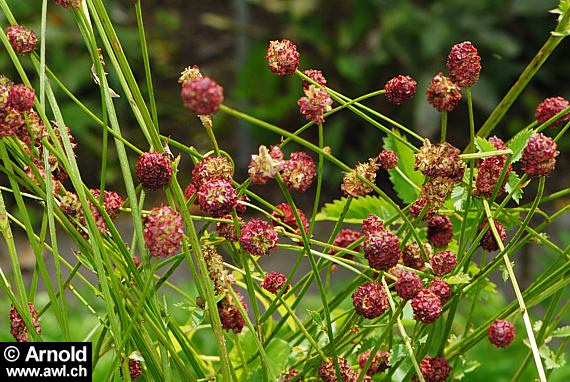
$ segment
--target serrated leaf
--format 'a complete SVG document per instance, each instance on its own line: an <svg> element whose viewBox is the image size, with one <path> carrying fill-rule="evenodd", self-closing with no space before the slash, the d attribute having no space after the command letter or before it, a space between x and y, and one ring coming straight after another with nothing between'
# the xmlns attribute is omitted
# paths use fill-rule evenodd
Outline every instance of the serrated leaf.
<svg viewBox="0 0 570 382"><path fill-rule="evenodd" d="M538 320L534 322L533 327L533 331L537 333L539 332L543 324L541 320Z"/></svg>
<svg viewBox="0 0 570 382"><path fill-rule="evenodd" d="M423 185L425 178L421 172L413 170L415 161L414 152L407 146L397 139L396 139L389 135L384 138L384 148L394 151L397 155L399 159L397 167L410 181L406 180L400 173L394 169L388 171L390 179L398 196L404 203L408 204L414 202L419 196L421 186ZM395 135L401 136L397 131L393 131ZM412 186L409 181L412 182L416 187Z"/></svg>
<svg viewBox="0 0 570 382"><path fill-rule="evenodd" d="M484 138L477 136L475 139L475 144L479 152L485 152L496 151L497 149L494 145Z"/></svg>
<svg viewBox="0 0 570 382"><path fill-rule="evenodd" d="M520 180L520 178L516 172L512 171L511 172L508 179L506 184L505 185L505 190L506 190L508 194L514 193L513 194L512 198L518 205L519 203L523 193L522 185L513 193L513 189L514 189Z"/></svg>
<svg viewBox="0 0 570 382"><path fill-rule="evenodd" d="M465 376L467 374L472 372L476 369L481 365L477 360L467 360L462 356L460 356L460 361L454 369L454 376L456 380L462 380Z"/></svg>
<svg viewBox="0 0 570 382"><path fill-rule="evenodd" d="M470 282L471 278L468 274L463 273L459 273L457 274L449 277L445 279L446 282L451 285L458 284L465 284Z"/></svg>
<svg viewBox="0 0 570 382"><path fill-rule="evenodd" d="M367 218L372 213L377 215L384 221L388 220L396 216L397 212L394 208L383 199L376 196L366 196L353 199L348 210L344 220L346 223L361 224L363 220ZM345 206L347 199L343 197L330 203L326 203L316 217L316 221L338 221Z"/></svg>
<svg viewBox="0 0 570 382"><path fill-rule="evenodd" d="M560 353L559 355L551 349L546 344L540 347L539 352L540 356L544 359L546 369L557 369L565 365L566 363L565 357L565 353Z"/></svg>
<svg viewBox="0 0 570 382"><path fill-rule="evenodd" d="M456 211L460 212L463 211L463 206L465 203L467 199L468 194L466 192L464 187L460 186L457 186L453 188L451 195L451 200Z"/></svg>
<svg viewBox="0 0 570 382"><path fill-rule="evenodd" d="M551 337L569 337L570 335L570 326L563 326L565 327L558 328L552 332Z"/></svg>
<svg viewBox="0 0 570 382"><path fill-rule="evenodd" d="M507 146L513 152L512 159L511 163L515 163L520 160L523 151L527 145L529 139L533 133L532 129L525 128L515 135L510 141Z"/></svg>
<svg viewBox="0 0 570 382"><path fill-rule="evenodd" d="M392 349L389 361L389 365L396 365L399 361L403 359L407 356L407 352L404 344L399 344L392 348Z"/></svg>

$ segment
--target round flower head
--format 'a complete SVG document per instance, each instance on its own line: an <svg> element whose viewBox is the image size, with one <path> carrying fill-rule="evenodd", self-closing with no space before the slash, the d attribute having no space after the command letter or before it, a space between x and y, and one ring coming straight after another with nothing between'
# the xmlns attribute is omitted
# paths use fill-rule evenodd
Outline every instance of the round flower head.
<svg viewBox="0 0 570 382"><path fill-rule="evenodd" d="M34 101L35 93L34 89L27 86L23 84L18 84L10 87L8 95L7 104L19 112L26 112L31 110L34 105Z"/></svg>
<svg viewBox="0 0 570 382"><path fill-rule="evenodd" d="M492 231L489 227L480 241L481 248L491 252L499 250L499 246ZM494 223L496 229L502 242L504 242L506 235L506 230L503 224L495 220ZM480 227L479 232L487 226L488 222L484 222Z"/></svg>
<svg viewBox="0 0 570 382"><path fill-rule="evenodd" d="M415 155L415 159L414 170L419 170L425 175L431 177L448 177L455 181L460 181L463 177L465 170L465 164L460 156L461 151L449 143L442 143L432 144L428 139L424 139L424 144Z"/></svg>
<svg viewBox="0 0 570 382"><path fill-rule="evenodd" d="M140 362L136 360L130 358L129 363L129 369L130 379L132 380L136 380L140 378L142 374L142 366Z"/></svg>
<svg viewBox="0 0 570 382"><path fill-rule="evenodd" d="M425 182L421 189L419 203L425 203L420 200L424 199L427 207L427 212L425 216L426 219L430 217L439 210L451 193L454 185L456 181L448 177L443 177L437 176L429 178L427 182ZM412 206L419 214L421 211L420 206L416 207ZM412 213L412 207L410 212Z"/></svg>
<svg viewBox="0 0 570 382"><path fill-rule="evenodd" d="M429 291L439 297L442 304L448 301L451 296L451 291L450 287L448 283L442 280L435 279L429 284L428 289Z"/></svg>
<svg viewBox="0 0 570 382"><path fill-rule="evenodd" d="M415 202L411 204L409 211L410 215L415 218L418 218L428 203L428 199L424 198L420 198L415 201ZM424 216L424 219L430 215L426 213Z"/></svg>
<svg viewBox="0 0 570 382"><path fill-rule="evenodd" d="M443 357L435 357L426 356L419 365L419 368L425 381L426 382L443 382L447 381L452 369L447 360ZM419 378L415 375L413 381L418 382Z"/></svg>
<svg viewBox="0 0 570 382"><path fill-rule="evenodd" d="M395 289L398 296L406 300L413 299L419 292L422 288L422 282L420 278L416 273L407 271L402 271L396 282Z"/></svg>
<svg viewBox="0 0 570 382"><path fill-rule="evenodd" d="M36 34L32 30L20 25L13 25L5 29L6 35L10 44L16 53L23 55L26 55L34 51L36 46L37 40Z"/></svg>
<svg viewBox="0 0 570 382"><path fill-rule="evenodd" d="M310 70L305 70L303 73L312 80L324 87L327 83L326 79L320 70L308 69ZM306 80L303 80L303 88L304 90L308 90L308 89L312 83Z"/></svg>
<svg viewBox="0 0 570 382"><path fill-rule="evenodd" d="M389 361L391 354L391 350L385 351L379 350L375 354L367 371L367 375L371 376L383 372L389 368ZM359 367L363 368L368 360L371 356L372 350L368 349L360 354L358 358Z"/></svg>
<svg viewBox="0 0 570 382"><path fill-rule="evenodd" d="M224 238L229 241L238 241L239 239L237 235L235 227L233 222L233 218L230 214L223 217L224 220L232 221L230 222L216 222L216 231L219 236ZM238 221L243 224L243 219L240 217L238 217Z"/></svg>
<svg viewBox="0 0 570 382"><path fill-rule="evenodd" d="M540 124L544 123L554 116L570 106L569 101L561 97L550 97L552 98L547 98L541 103L537 107L535 113L535 117ZM567 113L560 118L555 122L550 125L551 128L558 127L564 125L570 121L570 113Z"/></svg>
<svg viewBox="0 0 570 382"><path fill-rule="evenodd" d="M151 210L149 215L145 218L144 227L144 232L145 246L149 251L152 256L161 257L172 256L179 252L182 248L183 228L183 224L182 219L179 213L169 206L162 206L162 207Z"/></svg>
<svg viewBox="0 0 570 382"><path fill-rule="evenodd" d="M252 155L248 170L249 177L253 184L263 185L270 179L274 179L276 175L281 169L284 163L283 158L283 154L279 146L272 146L270 152L265 145L261 145L259 148L259 154Z"/></svg>
<svg viewBox="0 0 570 382"><path fill-rule="evenodd" d="M197 193L198 200L201 210L210 214L214 217L221 217L231 212L237 205L238 194L231 183L223 179L213 179L203 184L199 189Z"/></svg>
<svg viewBox="0 0 570 382"><path fill-rule="evenodd" d="M556 158L559 154L556 143L552 138L548 137L541 133L535 133L530 138L523 152L521 160L523 171L530 176L544 176L548 175L554 171L556 164Z"/></svg>
<svg viewBox="0 0 570 382"><path fill-rule="evenodd" d="M398 75L387 82L384 89L386 98L393 104L398 105L408 100L415 94L417 82L410 76Z"/></svg>
<svg viewBox="0 0 570 382"><path fill-rule="evenodd" d="M9 315L11 331L10 329L11 334L17 342L26 342L30 341L28 329L23 319L19 313L14 306L11 306ZM32 319L32 323L37 334L41 335L42 333L38 318L38 313L34 305L30 302L28 306Z"/></svg>
<svg viewBox="0 0 570 382"><path fill-rule="evenodd" d="M24 120L22 116L18 111L11 107L7 107L3 108L0 108L0 138L15 135L18 129L24 125Z"/></svg>
<svg viewBox="0 0 570 382"><path fill-rule="evenodd" d="M338 234L333 243L333 246L339 247L346 248L356 241L362 237L360 233L356 231L349 229L342 229ZM362 245L358 244L358 245L351 250L355 251L359 251ZM342 257L349 259L353 259L353 255L346 254ZM336 254L337 250L332 249L329 253L332 255Z"/></svg>
<svg viewBox="0 0 570 382"><path fill-rule="evenodd" d="M189 80L182 85L181 95L184 106L193 112L199 115L208 115L217 112L224 99L223 94L223 88L213 80L207 77L198 77Z"/></svg>
<svg viewBox="0 0 570 382"><path fill-rule="evenodd" d="M45 126L41 120L38 114L32 110L32 111L27 112L27 123L22 124L16 132L16 134L20 140L26 144L28 148L32 148L34 146L40 146L42 139L48 137L48 134Z"/></svg>
<svg viewBox="0 0 570 382"><path fill-rule="evenodd" d="M383 314L388 308L388 297L381 283L373 282L365 282L359 286L352 296L353 303L356 313L368 319L373 319Z"/></svg>
<svg viewBox="0 0 570 382"><path fill-rule="evenodd" d="M245 320L239 308L237 307L233 298L231 295L226 295L226 297L219 301L217 305L218 311L222 325L223 330L232 331L235 333L240 333L245 325ZM244 310L247 312L247 306L245 302L245 299L242 294L238 291L234 290Z"/></svg>
<svg viewBox="0 0 570 382"><path fill-rule="evenodd" d="M442 311L442 307L440 299L438 296L426 289L422 289L416 296L412 301L411 305L414 315L414 319L422 322L426 324L430 324L436 321L440 316Z"/></svg>
<svg viewBox="0 0 570 382"><path fill-rule="evenodd" d="M290 159L284 162L281 172L281 175L285 184L288 189L303 192L307 190L312 184L317 170L314 161L310 156L303 152L295 152L290 155Z"/></svg>
<svg viewBox="0 0 570 382"><path fill-rule="evenodd" d="M457 105L461 99L461 90L459 86L446 77L440 72L431 81L426 93L428 103L441 112L447 111L448 112L452 111Z"/></svg>
<svg viewBox="0 0 570 382"><path fill-rule="evenodd" d="M278 240L278 236L271 224L259 219L252 219L244 225L241 229L240 243L248 253L257 256L269 255L270 251L276 247Z"/></svg>
<svg viewBox="0 0 570 382"><path fill-rule="evenodd" d="M379 154L377 159L380 166L386 170L395 169L397 166L399 159L395 152L391 150L382 150Z"/></svg>
<svg viewBox="0 0 570 382"><path fill-rule="evenodd" d="M269 43L266 56L263 58L267 61L270 71L281 76L293 74L298 69L299 63L299 54L296 49L296 46L290 41L286 39L282 39L281 41L274 40Z"/></svg>
<svg viewBox="0 0 570 382"><path fill-rule="evenodd" d="M298 101L298 105L300 106L300 113L305 116L307 120L314 122L316 124L321 124L325 122L324 115L332 110L332 100L325 88L315 86L311 84L308 88L304 90L305 97L301 97Z"/></svg>
<svg viewBox="0 0 570 382"><path fill-rule="evenodd" d="M432 256L430 260L430 264L433 270L434 274L439 276L444 275L450 273L454 269L457 264L457 260L455 255L453 251L449 250L445 250L437 253Z"/></svg>
<svg viewBox="0 0 570 382"><path fill-rule="evenodd" d="M362 234L367 235L377 234L385 230L384 224L380 217L374 214L370 214L367 218L363 220L361 230Z"/></svg>
<svg viewBox="0 0 570 382"><path fill-rule="evenodd" d="M296 218L292 208L288 203L282 203L276 206L276 207L282 214L276 211L272 211L272 216L277 220L273 220L274 225L278 224L281 222L297 231L299 230ZM304 229L304 233L308 233L309 229L309 224L304 213L301 210L297 209L297 214L298 214Z"/></svg>
<svg viewBox="0 0 570 382"><path fill-rule="evenodd" d="M447 246L451 241L453 236L452 224L450 219L448 216L440 215L435 215L429 220L427 234L428 240L430 244L437 248L443 248Z"/></svg>
<svg viewBox="0 0 570 382"><path fill-rule="evenodd" d="M271 293L277 295L282 290L285 285L287 281L287 277L280 273L274 272L270 272L272 273L267 274L261 284L261 287ZM288 283L285 288L285 293L287 293L290 288L290 286Z"/></svg>
<svg viewBox="0 0 570 382"><path fill-rule="evenodd" d="M81 0L54 0L55 3L60 6L67 9L68 8L78 9L81 5Z"/></svg>
<svg viewBox="0 0 570 382"><path fill-rule="evenodd" d="M376 174L380 167L377 158L371 158L367 163L358 163L355 169L354 169L349 172L345 173L341 187L344 195L355 197L367 195L373 191L372 187L366 183L365 183L359 178L361 177L367 180L372 184L374 184L376 179Z"/></svg>
<svg viewBox="0 0 570 382"><path fill-rule="evenodd" d="M350 365L347 360L341 357L337 357L337 362L339 366L340 371L341 379L340 381L337 378L336 369L333 360L324 361L320 367L318 371L319 376L321 377L323 382L355 382L357 379L358 375L354 369Z"/></svg>
<svg viewBox="0 0 570 382"><path fill-rule="evenodd" d="M469 40L453 46L449 54L447 62L447 67L449 74L449 78L459 86L462 87L472 87L479 79L481 69L480 58L476 49Z"/></svg>
<svg viewBox="0 0 570 382"><path fill-rule="evenodd" d="M414 243L407 244L404 248L402 257L403 263L405 266L416 269L421 270L425 269L425 262L422 256L421 250L419 246L416 242L412 242ZM430 244L424 244L424 248L428 258L431 257L432 250Z"/></svg>
<svg viewBox="0 0 570 382"><path fill-rule="evenodd" d="M171 179L173 170L171 162L165 154L156 152L145 152L139 157L135 168L138 180L142 184L144 188L153 191L164 189L169 183Z"/></svg>
<svg viewBox="0 0 570 382"><path fill-rule="evenodd" d="M514 341L515 337L515 327L510 321L502 320L496 320L489 326L488 331L489 340L494 346L502 348L507 347Z"/></svg>
<svg viewBox="0 0 570 382"><path fill-rule="evenodd" d="M397 236L385 230L377 233L367 236L364 242L364 251L365 257L372 268L385 271L395 266L398 262L401 256L400 244Z"/></svg>
<svg viewBox="0 0 570 382"><path fill-rule="evenodd" d="M474 193L476 196L480 195L484 197L491 197L499 180L507 160L507 155L501 155L499 156L493 156L482 159L478 167L478 172L476 180ZM509 163L501 186L499 190L498 195L504 192L507 181L512 170L512 164ZM506 148L504 143L500 138L492 137L488 141L493 144L498 151Z"/></svg>
<svg viewBox="0 0 570 382"><path fill-rule="evenodd" d="M121 196L117 192L105 190L103 197L103 207L105 211L108 215L111 220L113 220L119 215L123 202L124 202ZM94 204L89 200L90 211L100 232L108 232L108 228L103 215L100 211L98 205ZM96 200L99 202L100 198L100 189L91 189L90 191ZM83 218L82 224L86 224Z"/></svg>
<svg viewBox="0 0 570 382"><path fill-rule="evenodd" d="M202 185L207 182L214 179L222 179L231 182L233 174L233 168L231 162L226 157L220 156L209 156L197 163L192 171L191 191L190 194L197 192Z"/></svg>

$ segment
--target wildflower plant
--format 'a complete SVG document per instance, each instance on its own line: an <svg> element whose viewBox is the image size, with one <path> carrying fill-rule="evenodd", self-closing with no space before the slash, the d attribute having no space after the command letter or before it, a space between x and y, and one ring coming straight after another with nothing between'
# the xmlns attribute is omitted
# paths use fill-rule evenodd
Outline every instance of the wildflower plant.
<svg viewBox="0 0 570 382"><path fill-rule="evenodd" d="M536 118L512 137L489 137L553 50L570 34L570 1L563 0L555 11L558 23L538 53L480 128L474 119L472 95L485 71L485 57L479 57L476 41L454 44L447 60L419 95L413 75L395 73L382 89L352 99L329 86L321 70L302 67L302 52L290 39L270 40L265 58L267 69L284 80L299 83L299 121L308 121L297 129L285 129L226 105L223 84L205 75L209 69L190 65L180 76L180 102L201 124L212 148L203 152L173 136L161 135L140 0L134 2L146 78L135 78L103 0L43 0L39 32L20 25L6 0L0 0L0 8L9 24L0 27L0 40L19 78L0 77L0 169L9 184L0 189L0 227L9 252L10 268L1 270L0 286L11 302L9 330L17 341L41 341L48 333L40 327L45 316L54 316L63 340L93 341L93 366L98 369L106 358L105 380L151 380L290 381L313 380L355 382L381 380L443 381L478 372L469 350L483 343L500 358L500 349L522 340L527 346L514 379L532 365L534 377L543 382L555 370L553 357L563 351L569 333L558 326L570 306L559 302L570 281L570 253L542 232L570 209L567 204L545 219L540 205L570 194L569 188L544 196L544 187L561 154L556 144L570 127L568 102L560 97L548 97L536 108ZM102 112L91 111L50 69L45 47L48 12L72 12L93 67L94 86L101 95ZM374 156L349 164L324 145L327 119L337 113L352 113L384 136ZM101 183L94 189L84 183L73 137L75 127L66 125L56 93L76 104L88 120L99 127L102 141ZM252 153L246 178L236 178L233 159L217 144L217 115L238 119L275 135ZM441 139L436 143L361 102L383 94L392 108L420 96L441 114ZM513 270L522 248L540 243L559 256L528 285L522 288ZM502 269L516 297L482 323L473 319L482 292L494 289L489 277ZM34 284L25 284L12 232L15 227L24 229L37 261ZM447 114L466 108L469 142L455 145L447 140ZM126 138L115 106L126 99L145 145L140 148ZM97 320L90 333L71 333L70 298ZM113 145L124 183L124 196L108 188L105 176ZM325 174L333 171L344 176L338 188L345 196L327 204L322 196ZM196 291L182 290L170 276L179 268L189 268ZM374 183L378 177L388 177L398 198L392 198ZM120 215L131 217L133 232L120 233L114 221ZM59 242L63 233L77 246L69 260ZM302 309L310 290L317 290L319 305L313 310ZM287 257L282 269L265 269L266 257ZM35 301L36 281L41 278L50 301ZM277 206L266 200L268 183L281 192ZM337 288L329 287L340 267L350 274ZM154 205L146 199L147 191L163 195L164 205ZM335 222L325 237L315 228L320 221ZM116 75L121 86L115 91L109 87L106 71ZM301 193L314 201L310 214L300 206ZM200 334L216 345L205 351L196 341ZM32 208L42 212L41 228L31 220ZM521 194L533 185L537 191L521 204ZM8 194L15 200L15 211L8 211L4 199ZM552 350L551 337L565 338L559 349ZM313 129L318 137L314 143L301 135ZM190 184L180 184L180 174L191 174ZM178 304L162 297L173 291ZM467 306L468 315L459 318L459 311ZM53 261L55 272L47 271Z"/></svg>

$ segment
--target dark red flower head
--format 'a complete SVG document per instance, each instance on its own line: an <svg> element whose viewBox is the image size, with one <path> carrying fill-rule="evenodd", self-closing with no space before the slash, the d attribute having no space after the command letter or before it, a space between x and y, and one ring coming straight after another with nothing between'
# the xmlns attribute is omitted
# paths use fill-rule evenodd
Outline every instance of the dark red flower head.
<svg viewBox="0 0 570 382"><path fill-rule="evenodd" d="M430 324L436 321L439 317L441 315L442 309L441 301L439 297L427 289L422 289L416 296L412 301L411 305L413 310L415 319L422 322L426 324Z"/></svg>
<svg viewBox="0 0 570 382"><path fill-rule="evenodd" d="M279 221L282 222L300 233L296 218L292 208L288 203L281 203L276 206L277 209L282 212L282 215L275 211L271 214L277 221L273 220L274 225L278 224ZM309 229L309 224L305 215L304 212L297 208L297 213L299 217L304 228L305 233L308 233Z"/></svg>
<svg viewBox="0 0 570 382"><path fill-rule="evenodd" d="M378 161L381 166L386 170L393 169L397 167L399 159L395 152L391 150L383 150L379 153L378 157Z"/></svg>
<svg viewBox="0 0 570 382"><path fill-rule="evenodd" d="M449 284L442 280L434 279L428 287L428 290L440 298L442 304L448 301L452 293Z"/></svg>
<svg viewBox="0 0 570 382"><path fill-rule="evenodd" d="M570 106L569 101L562 97L550 97L552 98L547 98L541 103L537 107L535 113L535 117L540 124L544 123L554 116ZM570 113L567 113L557 120L557 121L550 125L551 128L558 127L564 125L570 121Z"/></svg>
<svg viewBox="0 0 570 382"><path fill-rule="evenodd" d="M447 62L447 67L449 74L449 78L459 86L462 87L472 87L479 79L481 69L480 58L476 49L471 42L466 41L453 46L449 54Z"/></svg>
<svg viewBox="0 0 570 382"><path fill-rule="evenodd" d="M241 233L240 242L244 249L249 253L256 256L260 256L269 255L270 251L276 247L278 240L278 236L271 224L259 219L252 219L241 228Z"/></svg>
<svg viewBox="0 0 570 382"><path fill-rule="evenodd" d="M179 213L169 206L162 206L162 207L151 210L149 215L145 218L144 227L144 232L145 246L149 251L152 256L161 257L171 256L176 254L182 249L183 227L183 222Z"/></svg>
<svg viewBox="0 0 570 382"><path fill-rule="evenodd" d="M446 250L437 253L432 256L430 260L431 265L434 273L439 276L444 275L450 273L454 269L457 264L457 259L454 252L450 250Z"/></svg>
<svg viewBox="0 0 570 382"><path fill-rule="evenodd" d="M308 69L310 70L305 70L303 73L312 80L322 86L326 86L327 82L326 78L324 76L320 70ZM307 91L309 87L312 83L306 80L303 80L303 89Z"/></svg>
<svg viewBox="0 0 570 382"><path fill-rule="evenodd" d="M314 160L307 154L303 152L293 152L290 156L289 160L285 161L281 171L281 175L287 188L301 192L306 191L312 184L317 171Z"/></svg>
<svg viewBox="0 0 570 382"><path fill-rule="evenodd" d="M515 337L515 327L510 321L502 320L497 320L492 323L488 329L488 334L490 342L497 347L507 347L514 341Z"/></svg>
<svg viewBox="0 0 570 382"><path fill-rule="evenodd" d="M371 376L375 374L383 372L389 368L389 361L391 354L390 350L386 351L378 350L374 356L370 366L367 371L367 375ZM359 367L363 368L370 357L372 352L370 348L359 355L358 359Z"/></svg>
<svg viewBox="0 0 570 382"><path fill-rule="evenodd" d="M422 288L422 282L420 278L416 273L407 271L402 271L396 282L395 289L398 296L406 300L413 299L419 292Z"/></svg>
<svg viewBox="0 0 570 382"><path fill-rule="evenodd" d="M395 266L398 262L401 256L400 244L397 236L385 230L367 236L364 242L364 251L365 257L372 268L385 271Z"/></svg>
<svg viewBox="0 0 570 382"><path fill-rule="evenodd" d="M383 314L388 308L388 297L381 283L373 282L365 282L359 286L352 296L353 303L356 313L368 319L373 319Z"/></svg>
<svg viewBox="0 0 570 382"><path fill-rule="evenodd" d="M17 342L26 342L30 341L28 327L19 313L14 306L12 306L9 314L11 330L10 331L11 334ZM38 313L34 305L30 302L28 304L28 308L32 317L32 323L36 332L40 335L42 333L38 318Z"/></svg>
<svg viewBox="0 0 570 382"><path fill-rule="evenodd" d="M544 176L548 175L554 171L556 164L556 158L559 154L556 143L552 138L548 137L541 133L535 133L530 138L527 145L524 150L521 160L523 171L530 176Z"/></svg>
<svg viewBox="0 0 570 382"><path fill-rule="evenodd" d="M409 76L399 75L394 77L387 82L384 89L386 98L393 104L398 105L410 99L415 93L417 84L415 80Z"/></svg>
<svg viewBox="0 0 570 382"><path fill-rule="evenodd" d="M224 99L223 92L223 88L213 80L207 77L196 77L184 82L182 86L181 95L184 106L193 112L199 115L208 115L217 112Z"/></svg>
<svg viewBox="0 0 570 382"><path fill-rule="evenodd" d="M270 41L265 59L271 72L281 76L293 74L298 69L299 63L299 54L296 49L296 46L289 40L283 39L279 41L276 40Z"/></svg>
<svg viewBox="0 0 570 382"><path fill-rule="evenodd" d="M436 357L426 356L419 365L420 370L425 381L426 382L443 382L447 381L452 369L447 360L443 357ZM414 375L414 382L419 381L418 377Z"/></svg>
<svg viewBox="0 0 570 382"><path fill-rule="evenodd" d="M214 217L221 217L231 212L237 205L238 196L236 191L230 182L226 180L217 178L219 179L213 179L201 185L197 192L198 202L202 211L209 213Z"/></svg>
<svg viewBox="0 0 570 382"><path fill-rule="evenodd" d="M164 189L169 183L171 179L173 169L171 163L166 154L155 152L144 152L139 158L135 168L138 180L142 184L144 188L153 191Z"/></svg>
<svg viewBox="0 0 570 382"><path fill-rule="evenodd" d="M287 277L280 273L275 272L271 272L266 275L262 283L261 282L261 287L271 293L277 295L282 290L285 285L287 281ZM291 285L287 284L285 288L285 294L289 290Z"/></svg>
<svg viewBox="0 0 570 382"><path fill-rule="evenodd" d="M481 247L485 250L491 252L496 251L500 248L490 227L485 233L480 242ZM494 219L494 224L498 234L502 242L504 242L506 235L506 230L503 224L495 220ZM487 226L488 222L484 222L479 228L479 232Z"/></svg>
<svg viewBox="0 0 570 382"><path fill-rule="evenodd" d="M322 378L323 382L355 382L357 379L358 375L354 369L350 365L346 359L337 356L337 361L339 366L341 377L340 381L337 378L336 369L333 360L330 360L323 362L318 371L319 376Z"/></svg>
<svg viewBox="0 0 570 382"><path fill-rule="evenodd" d="M432 80L426 92L428 103L430 104L440 112L448 111L449 112L455 108L461 99L461 91L460 87L440 72Z"/></svg>
<svg viewBox="0 0 570 382"><path fill-rule="evenodd" d="M26 55L34 51L36 47L37 39L36 35L33 30L32 30L20 25L13 25L6 28L6 35L10 44L16 53L23 55Z"/></svg>
<svg viewBox="0 0 570 382"><path fill-rule="evenodd" d="M427 234L428 240L430 244L437 248L443 248L447 246L451 241L453 236L453 227L451 221L449 217L444 215L435 215L429 220Z"/></svg>

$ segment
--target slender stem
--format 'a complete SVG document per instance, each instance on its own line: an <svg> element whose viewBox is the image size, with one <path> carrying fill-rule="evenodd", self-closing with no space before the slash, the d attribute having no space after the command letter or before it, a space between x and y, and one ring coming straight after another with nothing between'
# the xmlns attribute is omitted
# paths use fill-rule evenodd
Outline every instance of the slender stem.
<svg viewBox="0 0 570 382"><path fill-rule="evenodd" d="M509 275L509 279L513 287L522 315L530 345L533 353L534 359L541 382L546 382L546 377L539 351L534 335L533 328L527 309L514 272L510 260L506 254L503 254L503 261ZM483 200L485 210L489 223L489 225L500 250L504 251L505 247L494 223L492 214L488 202ZM541 177L537 196L537 200L540 200L540 196L544 187L544 177Z"/></svg>
<svg viewBox="0 0 570 382"><path fill-rule="evenodd" d="M447 136L447 124L448 118L447 111L443 111L442 113L441 111L441 141L442 143L446 142Z"/></svg>

